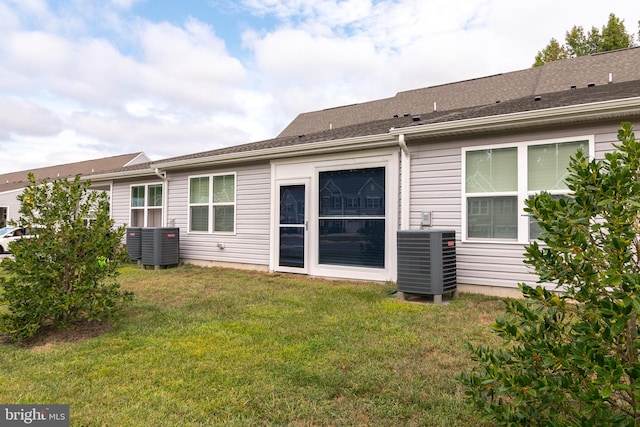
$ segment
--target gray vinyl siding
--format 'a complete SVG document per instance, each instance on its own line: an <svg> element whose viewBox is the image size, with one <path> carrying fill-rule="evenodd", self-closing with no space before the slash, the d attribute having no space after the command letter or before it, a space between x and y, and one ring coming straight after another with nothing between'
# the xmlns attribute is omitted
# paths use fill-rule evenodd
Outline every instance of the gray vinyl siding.
<svg viewBox="0 0 640 427"><path fill-rule="evenodd" d="M230 263L268 265L269 261L270 217L270 164L243 166L220 169L201 169L196 171L169 173L164 194L168 197L167 208L167 221L180 229L180 259L186 259ZM234 234L202 233L190 233L188 225L188 188L189 177L195 175L223 174L226 173L236 173L236 229ZM129 223L130 213L130 186L161 182L156 178L150 179L125 180L114 182L112 200L112 216L117 226ZM218 243L224 244L224 249L218 248Z"/></svg>
<svg viewBox="0 0 640 427"><path fill-rule="evenodd" d="M17 199L24 189L19 189L17 190L13 190L2 193L0 193L0 207L3 207L7 209L7 221L17 221L19 217L20 202Z"/></svg>
<svg viewBox="0 0 640 427"><path fill-rule="evenodd" d="M111 204L111 214L116 226L128 225L130 219L129 215L130 201L130 182L114 182L112 187Z"/></svg>
<svg viewBox="0 0 640 427"><path fill-rule="evenodd" d="M270 213L270 164L265 164L219 169L202 169L197 171L169 174L169 196L168 219L175 221L175 226L180 228L180 255L182 259L245 264L269 265ZM188 223L188 184L190 175L236 173L236 229L234 234L214 233L190 233ZM224 249L219 248L217 244L224 244Z"/></svg>
<svg viewBox="0 0 640 427"><path fill-rule="evenodd" d="M612 144L617 141L617 132L620 123L593 127L541 132L529 135L485 137L476 139L465 139L421 143L415 140L409 143L411 154L411 229L421 229L422 211L432 211L432 223L435 228L455 229L457 237L457 253L458 283L464 284L494 286L516 288L519 283L535 284L538 278L523 261L523 255L525 248L524 244L468 242L461 242L462 220L461 216L462 186L461 156L462 148L482 145L508 143L588 135L594 135L596 158L603 158L605 152L612 150Z"/></svg>

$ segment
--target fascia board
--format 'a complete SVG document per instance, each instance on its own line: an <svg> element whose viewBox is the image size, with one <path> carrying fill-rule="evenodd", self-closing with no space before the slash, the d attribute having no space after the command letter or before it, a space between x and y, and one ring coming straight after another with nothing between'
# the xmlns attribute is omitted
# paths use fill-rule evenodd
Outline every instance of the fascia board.
<svg viewBox="0 0 640 427"><path fill-rule="evenodd" d="M580 121L600 119L608 119L633 115L640 115L640 97L639 97L575 105L492 116L487 116L462 120L429 124L390 129L390 135L398 135L403 134L407 137L445 136L486 131L502 130L543 125L569 123Z"/></svg>
<svg viewBox="0 0 640 427"><path fill-rule="evenodd" d="M93 182L105 181L115 179L138 178L153 176L156 176L155 169L140 169L142 170L130 171L124 171L91 175L80 176L81 181L85 181L89 180Z"/></svg>
<svg viewBox="0 0 640 427"><path fill-rule="evenodd" d="M19 188L4 191L0 191L0 195L3 195L13 193L20 193L24 191L28 184L25 185Z"/></svg>

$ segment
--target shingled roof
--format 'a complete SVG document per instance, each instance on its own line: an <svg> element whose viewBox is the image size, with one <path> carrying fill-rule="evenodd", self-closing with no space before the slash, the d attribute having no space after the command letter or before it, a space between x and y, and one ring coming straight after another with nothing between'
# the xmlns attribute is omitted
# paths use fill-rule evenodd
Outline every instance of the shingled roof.
<svg viewBox="0 0 640 427"><path fill-rule="evenodd" d="M40 181L44 180L49 181L61 178L69 178L78 175L83 176L138 164L148 162L149 158L142 152L133 153L71 163L14 172L4 174L0 174L0 193L22 188L28 186L28 174L33 172L36 181Z"/></svg>
<svg viewBox="0 0 640 427"><path fill-rule="evenodd" d="M640 115L640 48L633 48L546 64L542 67L446 85L399 93L393 100L381 100L307 114L304 118L327 118L329 113L337 117L353 113L341 127L336 119L331 126L317 126L303 127L311 131L291 134L284 132L276 138L169 158L137 165L103 171L96 179L110 179L114 176L137 176L154 174L157 168L185 168L212 163L245 161L256 156L287 157L295 152L308 154L306 145L316 147L324 142L336 149L343 149L335 142L349 141L347 149L358 147L358 137L363 145L377 139L390 140L403 129L419 130L434 125L456 122L460 123L473 119L507 116L513 114L548 110L550 116L553 109L582 105L591 112L579 120L592 120L596 115L601 119L612 119L636 117ZM598 113L604 106L599 103L629 99L626 107L617 112ZM449 103L434 110L429 97L427 102L421 98L445 92ZM402 111L398 105L411 105L412 113L387 114L391 111ZM570 119L554 119L554 123L563 120L567 123L577 120L573 115ZM369 112L374 110L383 117L371 118ZM382 115L382 107L397 106ZM531 127L536 124L525 122L518 127ZM443 126L440 134L447 133L447 126ZM615 73L610 80L608 73ZM588 68L592 73L582 71Z"/></svg>
<svg viewBox="0 0 640 427"><path fill-rule="evenodd" d="M421 114L426 112L455 110L526 98L545 93L559 92L588 87L590 85L600 86L613 82L618 83L640 79L640 48L631 48L551 62L538 67L452 83L396 93L394 97L300 114L280 133L279 137L293 136L305 134L398 116Z"/></svg>
<svg viewBox="0 0 640 427"><path fill-rule="evenodd" d="M502 102L493 102L487 105L454 109L446 111L428 111L420 114L387 118L315 132L303 135L287 136L213 150L169 158L106 172L143 172L152 173L157 166L166 167L167 165L200 161L205 164L208 159L215 159L226 155L256 152L285 147L300 148L306 144L345 140L352 138L389 134L390 129L418 127L431 124L459 121L475 118L497 116L540 110L624 99L637 98L640 108L640 79L621 83L609 83L599 86L579 88L535 95L528 95L520 98Z"/></svg>

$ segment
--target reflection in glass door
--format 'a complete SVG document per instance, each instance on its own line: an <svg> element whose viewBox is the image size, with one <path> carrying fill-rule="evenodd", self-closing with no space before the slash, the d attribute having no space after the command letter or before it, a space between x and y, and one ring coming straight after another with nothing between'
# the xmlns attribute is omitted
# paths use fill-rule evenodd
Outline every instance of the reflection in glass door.
<svg viewBox="0 0 640 427"><path fill-rule="evenodd" d="M307 224L305 215L306 187L303 183L295 185L284 185L280 186L279 196L280 200L279 211L279 266L297 269L305 269L305 237Z"/></svg>

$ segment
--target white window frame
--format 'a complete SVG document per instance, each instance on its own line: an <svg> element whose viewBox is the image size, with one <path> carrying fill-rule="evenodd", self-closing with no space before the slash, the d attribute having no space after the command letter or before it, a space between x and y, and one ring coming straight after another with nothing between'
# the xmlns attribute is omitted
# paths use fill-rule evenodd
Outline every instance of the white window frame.
<svg viewBox="0 0 640 427"><path fill-rule="evenodd" d="M237 172L226 172L223 173L192 175L188 176L187 205L188 233L198 234L237 235L237 193L238 189ZM233 202L213 202L213 188L214 178L221 176L233 176L234 184ZM233 231L215 231L214 228L215 223L214 218L215 206L233 206L234 210L233 225ZM195 178L209 178L208 189L208 201L205 203L190 203L191 187L191 181ZM207 216L208 220L207 231L192 230L191 213L191 206L208 206Z"/></svg>
<svg viewBox="0 0 640 427"><path fill-rule="evenodd" d="M164 213L164 204L165 192L164 183L160 182L151 182L153 183L135 184L131 184L129 190L129 223L131 227L133 215L132 214L134 210L143 210L143 225L137 225L134 227L148 227L148 216L150 210L160 210L161 224L163 223ZM162 198L160 206L149 206L149 186L159 186L162 188ZM132 206L132 191L134 187L144 187L144 202L143 206Z"/></svg>
<svg viewBox="0 0 640 427"><path fill-rule="evenodd" d="M595 155L595 140L593 135L581 135L570 137L525 141L514 143L497 144L463 147L461 151L461 172L462 178L461 187L461 226L463 242L474 242L508 244L530 244L529 233L530 216L524 211L526 199L540 191L528 191L528 147L538 145L558 144L585 141L588 145L588 157L590 161ZM466 162L467 152L504 148L517 148L517 190L508 192L476 193L466 193ZM499 197L502 196L517 196L517 239L492 238L468 238L468 198L483 197ZM567 190L546 190L553 195L565 195L571 193Z"/></svg>

